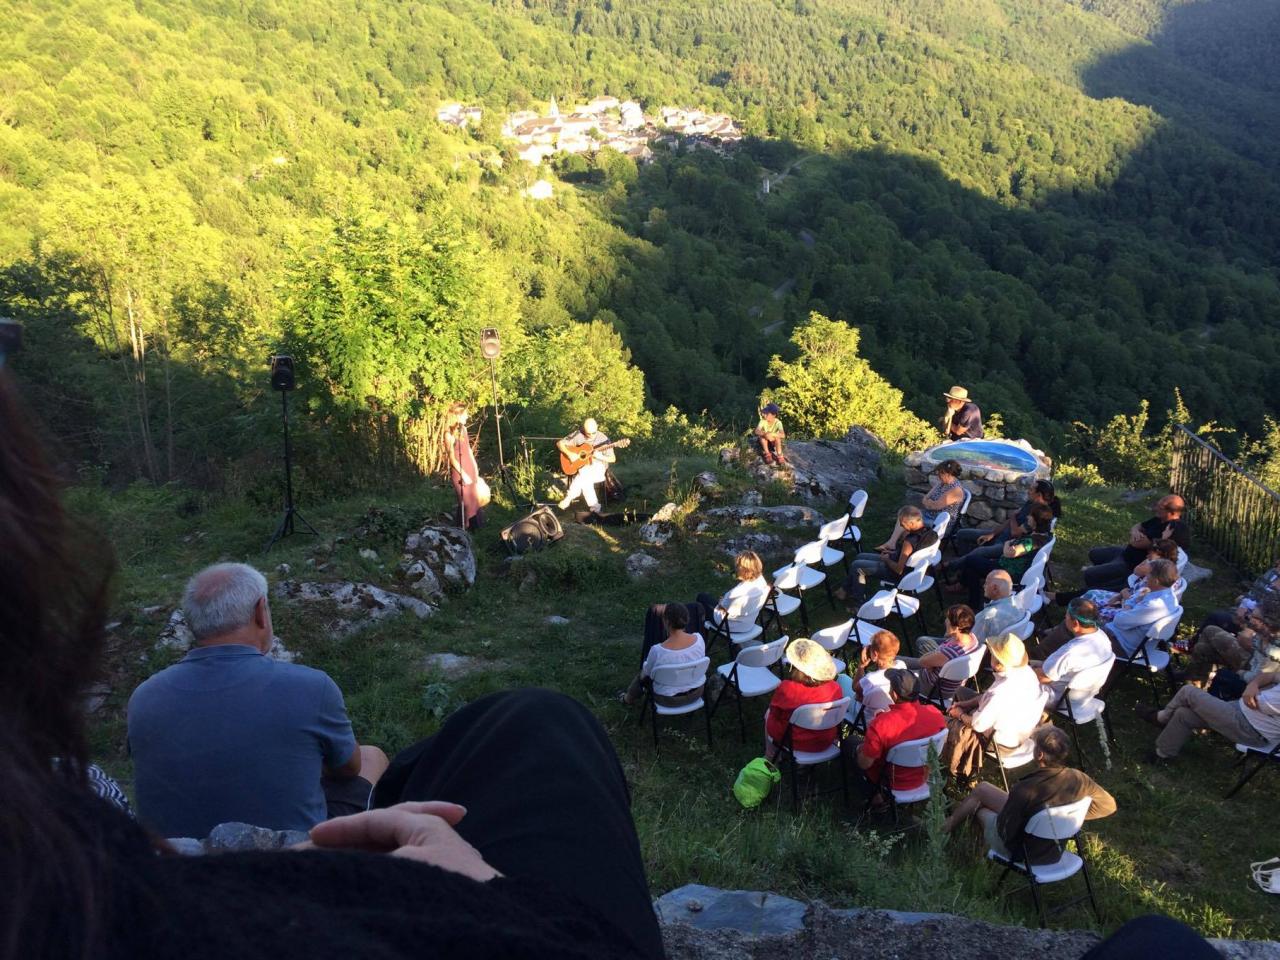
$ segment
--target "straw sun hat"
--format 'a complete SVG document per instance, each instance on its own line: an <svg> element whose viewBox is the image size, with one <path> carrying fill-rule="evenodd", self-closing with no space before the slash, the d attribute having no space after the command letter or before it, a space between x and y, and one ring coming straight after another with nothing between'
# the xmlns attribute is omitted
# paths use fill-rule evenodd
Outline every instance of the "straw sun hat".
<svg viewBox="0 0 1280 960"><path fill-rule="evenodd" d="M961 386L955 385L948 392L944 393L944 397L961 401L969 401L969 394L967 389Z"/></svg>
<svg viewBox="0 0 1280 960"><path fill-rule="evenodd" d="M819 644L809 639L801 638L791 643L786 652L787 659L793 667L811 678L820 682L834 680L838 672L834 661L829 653Z"/></svg>
<svg viewBox="0 0 1280 960"><path fill-rule="evenodd" d="M1006 633L992 638L987 641L992 657L999 661L1006 670L1026 666L1029 661L1023 642L1016 634Z"/></svg>

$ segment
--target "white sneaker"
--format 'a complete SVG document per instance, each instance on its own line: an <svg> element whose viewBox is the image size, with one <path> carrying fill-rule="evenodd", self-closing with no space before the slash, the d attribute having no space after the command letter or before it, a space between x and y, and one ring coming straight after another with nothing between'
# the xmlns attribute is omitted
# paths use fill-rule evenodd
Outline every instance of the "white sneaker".
<svg viewBox="0 0 1280 960"><path fill-rule="evenodd" d="M572 500L566 498L559 501L558 506L561 511L566 510L569 506Z"/></svg>

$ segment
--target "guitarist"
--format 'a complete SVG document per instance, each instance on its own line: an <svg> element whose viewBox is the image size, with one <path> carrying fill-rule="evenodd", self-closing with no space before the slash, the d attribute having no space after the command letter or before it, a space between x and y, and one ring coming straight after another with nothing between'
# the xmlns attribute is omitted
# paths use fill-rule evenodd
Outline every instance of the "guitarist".
<svg viewBox="0 0 1280 960"><path fill-rule="evenodd" d="M559 503L559 508L565 511L577 496L581 495L592 513L601 513L595 487L604 481L608 465L616 462L616 456L607 436L599 430L597 422L592 418L586 418L580 429L558 441L557 446L562 455L573 462L583 459L590 459L590 463L580 468L573 476L566 495ZM590 452L582 452L582 447L590 446Z"/></svg>

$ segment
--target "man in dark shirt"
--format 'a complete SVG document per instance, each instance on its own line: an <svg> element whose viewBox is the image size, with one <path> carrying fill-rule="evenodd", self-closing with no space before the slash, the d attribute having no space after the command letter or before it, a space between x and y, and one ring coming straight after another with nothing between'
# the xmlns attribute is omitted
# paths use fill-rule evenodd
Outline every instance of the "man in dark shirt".
<svg viewBox="0 0 1280 960"><path fill-rule="evenodd" d="M981 822L989 846L1000 855L1020 861L1024 853L1032 864L1053 864L1060 858L1060 849L1054 841L1024 835L1024 830L1031 817L1046 807L1066 805L1088 797L1092 800L1086 818L1091 820L1109 816L1117 810L1114 798L1084 773L1064 766L1072 748L1067 733L1048 724L1034 731L1036 770L1016 783L1008 793L990 783L982 782L958 805L942 827L948 833L973 816Z"/></svg>
<svg viewBox="0 0 1280 960"><path fill-rule="evenodd" d="M948 440L979 439L984 437L981 412L978 406L970 400L967 389L960 386L953 386L944 396L946 400L946 409L943 419L943 432Z"/></svg>
<svg viewBox="0 0 1280 960"><path fill-rule="evenodd" d="M1183 519L1185 504L1182 498L1174 493L1160 499L1156 504L1154 516L1131 528L1129 543L1124 546L1107 546L1092 548L1089 552L1090 566L1083 571L1085 583L1088 588L1118 591L1124 588L1128 577L1135 567L1145 559L1153 543L1159 539L1170 539L1185 552L1189 552L1191 540L1189 526Z"/></svg>

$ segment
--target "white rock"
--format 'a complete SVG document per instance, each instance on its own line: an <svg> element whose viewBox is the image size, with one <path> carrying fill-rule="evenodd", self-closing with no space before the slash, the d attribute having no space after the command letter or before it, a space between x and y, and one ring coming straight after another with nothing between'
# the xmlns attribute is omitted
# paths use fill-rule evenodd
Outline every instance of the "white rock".
<svg viewBox="0 0 1280 960"><path fill-rule="evenodd" d="M562 626L567 625L571 622L570 619L559 615L551 615L546 618L544 622L548 625L553 626Z"/></svg>
<svg viewBox="0 0 1280 960"><path fill-rule="evenodd" d="M633 579L641 579L659 567L659 561L653 557L643 552L635 552L626 559L626 569L629 576Z"/></svg>
<svg viewBox="0 0 1280 960"><path fill-rule="evenodd" d="M423 595L434 596L439 594L443 588L463 590L474 585L477 569L474 548L469 534L459 528L431 524L407 535L404 544L405 559L401 563L401 571L415 583L414 592ZM422 579L422 569L429 570L435 578L419 587L415 584ZM415 567L415 561L420 561L424 567ZM409 574L410 567L416 570L415 574Z"/></svg>
<svg viewBox="0 0 1280 960"><path fill-rule="evenodd" d="M172 612L154 647L156 651L169 650L184 653L195 644L195 638L187 624L182 609L178 608ZM278 636L273 636L272 645L268 652L268 657L285 662L293 662L298 659L298 654L288 650Z"/></svg>
<svg viewBox="0 0 1280 960"><path fill-rule="evenodd" d="M1185 565L1181 575L1186 581L1188 585L1211 578L1214 575L1211 569L1205 568L1188 561Z"/></svg>
<svg viewBox="0 0 1280 960"><path fill-rule="evenodd" d="M448 678L459 677L491 666L489 662L479 658L444 652L427 655L423 661L423 666L426 671L441 674Z"/></svg>
<svg viewBox="0 0 1280 960"><path fill-rule="evenodd" d="M743 495L740 502L745 506L758 506L762 504L763 500L761 493L757 490L748 490Z"/></svg>
<svg viewBox="0 0 1280 960"><path fill-rule="evenodd" d="M374 550L370 548L361 548L359 551L359 556L363 559L373 561L377 561L379 557L378 553Z"/></svg>
<svg viewBox="0 0 1280 960"><path fill-rule="evenodd" d="M287 580L277 583L273 592L277 597L291 601L328 606L336 616L325 625L328 631L339 636L352 634L369 625L408 612L421 619L429 618L436 610L433 606L417 598L390 592L371 584L344 581L322 582L304 582Z"/></svg>
<svg viewBox="0 0 1280 960"><path fill-rule="evenodd" d="M674 517L678 509L677 505L673 502L668 502L650 517L652 522L670 522Z"/></svg>

